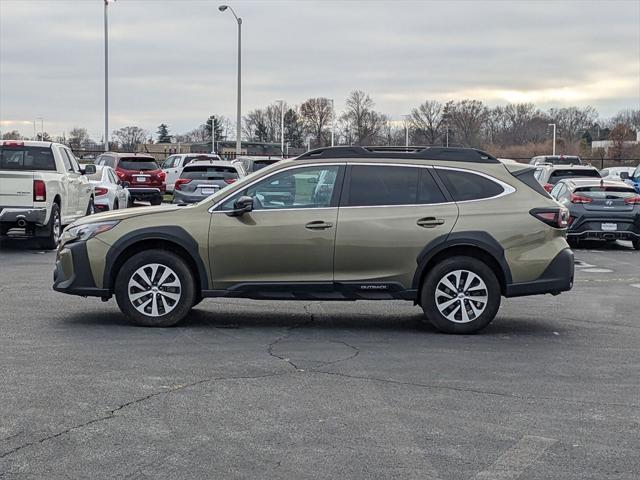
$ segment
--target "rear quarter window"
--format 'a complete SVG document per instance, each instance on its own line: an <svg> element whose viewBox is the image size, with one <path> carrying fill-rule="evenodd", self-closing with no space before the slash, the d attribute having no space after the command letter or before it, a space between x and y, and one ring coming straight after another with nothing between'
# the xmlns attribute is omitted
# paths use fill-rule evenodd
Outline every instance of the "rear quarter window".
<svg viewBox="0 0 640 480"><path fill-rule="evenodd" d="M56 166L54 156L50 147L35 147L23 146L25 147L12 148L0 147L0 169L11 170L33 170L56 171Z"/></svg>
<svg viewBox="0 0 640 480"><path fill-rule="evenodd" d="M474 173L437 168L436 170L439 177L440 177L446 188L451 194L455 201L463 201L476 200L490 198L500 195L504 192L504 188L496 182L480 175Z"/></svg>

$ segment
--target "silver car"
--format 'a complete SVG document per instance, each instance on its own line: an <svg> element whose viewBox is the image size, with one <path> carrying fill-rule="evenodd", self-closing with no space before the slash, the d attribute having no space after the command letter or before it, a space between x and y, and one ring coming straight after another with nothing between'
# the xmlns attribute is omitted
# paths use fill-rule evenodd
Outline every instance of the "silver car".
<svg viewBox="0 0 640 480"><path fill-rule="evenodd" d="M192 162L183 169L179 179L175 182L173 193L174 194L173 203L193 203L198 202L208 197L231 184L232 184L245 175L241 165L227 161L205 160L200 160Z"/></svg>

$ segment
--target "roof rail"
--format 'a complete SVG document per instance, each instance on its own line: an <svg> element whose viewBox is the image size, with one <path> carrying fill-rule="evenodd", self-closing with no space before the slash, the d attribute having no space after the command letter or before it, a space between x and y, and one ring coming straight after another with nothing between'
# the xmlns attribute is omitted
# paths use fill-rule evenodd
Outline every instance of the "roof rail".
<svg viewBox="0 0 640 480"><path fill-rule="evenodd" d="M297 159L311 159L316 158L320 159L343 158L369 158L402 159L439 160L484 163L500 163L495 157L481 150L470 148L433 146L419 146L399 147L377 146L339 146L316 149L300 155Z"/></svg>

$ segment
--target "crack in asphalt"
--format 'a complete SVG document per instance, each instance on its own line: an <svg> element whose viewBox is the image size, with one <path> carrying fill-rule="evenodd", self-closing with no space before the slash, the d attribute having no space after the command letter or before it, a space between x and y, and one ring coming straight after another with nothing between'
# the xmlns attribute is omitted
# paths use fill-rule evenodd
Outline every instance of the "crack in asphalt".
<svg viewBox="0 0 640 480"><path fill-rule="evenodd" d="M117 413L130 406L144 402L152 398L162 395L166 395L189 388L200 385L213 382L229 380L247 380L264 378L285 375L290 372L271 372L260 375L246 375L215 377L207 378L186 384L176 386L149 394L122 404L115 408L110 410L103 416L95 418L83 423L69 427L65 429L42 438L25 443L5 452L0 453L0 460L28 447L40 444L97 423L118 417ZM9 472L0 472L0 477L4 475Z"/></svg>
<svg viewBox="0 0 640 480"><path fill-rule="evenodd" d="M285 361L297 371L301 371L301 369L293 362L288 358L279 355L273 352L273 348L279 343L292 335L295 329L309 325L315 321L315 315L307 309L312 305L310 304L306 304L302 307L309 316L309 319L305 321L299 322L292 326L287 329L286 333L282 335L272 342L268 344L267 349L267 353L271 356L280 360Z"/></svg>
<svg viewBox="0 0 640 480"><path fill-rule="evenodd" d="M636 409L640 409L640 405L610 402L600 402L585 400L575 400L558 397L546 396L521 395L519 394L477 389L434 384L421 383L374 377L347 374L339 372L331 372L314 369L312 372L322 374L342 377L351 379L385 383L397 385L412 386L422 388L471 393L494 396L526 400L552 400L574 404L578 404L591 405L605 407L619 407Z"/></svg>

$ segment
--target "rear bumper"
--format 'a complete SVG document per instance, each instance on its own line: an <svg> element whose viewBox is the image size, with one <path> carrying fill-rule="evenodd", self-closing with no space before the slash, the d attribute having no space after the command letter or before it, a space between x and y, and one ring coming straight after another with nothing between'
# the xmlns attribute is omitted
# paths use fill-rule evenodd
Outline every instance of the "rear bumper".
<svg viewBox="0 0 640 480"><path fill-rule="evenodd" d="M505 297L514 297L552 293L550 294L557 294L569 290L573 287L574 275L574 255L571 249L567 248L558 253L539 278L530 282L515 283L507 285L505 289Z"/></svg>
<svg viewBox="0 0 640 480"><path fill-rule="evenodd" d="M137 200L149 200L153 199L162 198L163 194L160 188L134 187L130 187L129 192L132 199Z"/></svg>
<svg viewBox="0 0 640 480"><path fill-rule="evenodd" d="M178 190L174 190L173 195L173 203L195 203L208 198L209 195L194 195L186 194Z"/></svg>
<svg viewBox="0 0 640 480"><path fill-rule="evenodd" d="M56 261L53 278L54 278L53 289L59 292L74 295L85 296L93 296L107 298L111 296L110 292L106 289L97 288L91 272L86 246L86 242L79 242L66 245L58 251Z"/></svg>
<svg viewBox="0 0 640 480"><path fill-rule="evenodd" d="M591 212L577 216L571 225L567 233L568 238L574 239L613 240L634 240L640 238L640 217L634 212L630 212L626 214L616 213L612 212L608 214ZM616 224L616 230L602 230L602 224Z"/></svg>
<svg viewBox="0 0 640 480"><path fill-rule="evenodd" d="M41 208L23 208L5 207L0 209L0 223L17 224L19 220L23 220L29 224L35 224L41 226L45 225L47 221L47 209L43 207Z"/></svg>

